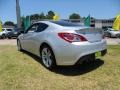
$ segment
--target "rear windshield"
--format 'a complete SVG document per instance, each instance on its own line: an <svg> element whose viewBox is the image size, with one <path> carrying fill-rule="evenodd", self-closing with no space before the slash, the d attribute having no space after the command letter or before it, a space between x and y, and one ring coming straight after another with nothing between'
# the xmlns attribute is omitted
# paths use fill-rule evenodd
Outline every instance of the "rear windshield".
<svg viewBox="0 0 120 90"><path fill-rule="evenodd" d="M76 23L73 23L65 21L50 21L53 23L57 24L61 26L82 26Z"/></svg>

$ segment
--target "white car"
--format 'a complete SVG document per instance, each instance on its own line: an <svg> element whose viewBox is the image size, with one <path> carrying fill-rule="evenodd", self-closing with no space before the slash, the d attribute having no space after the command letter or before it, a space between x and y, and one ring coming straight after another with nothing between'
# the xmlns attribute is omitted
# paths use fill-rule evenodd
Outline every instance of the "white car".
<svg viewBox="0 0 120 90"><path fill-rule="evenodd" d="M6 38L6 35L10 32L12 32L13 28L4 28L3 28L1 33L0 31L0 38L4 38L2 39Z"/></svg>
<svg viewBox="0 0 120 90"><path fill-rule="evenodd" d="M119 37L120 35L120 30L115 30L111 28L108 28L105 32L104 30L105 36L110 37Z"/></svg>
<svg viewBox="0 0 120 90"><path fill-rule="evenodd" d="M85 60L94 60L95 58L95 53L100 51L101 55L105 55L107 50L106 45L106 41L104 38L104 37L103 33L101 29L97 29L89 27L80 26L80 25L68 22L62 21L40 21L36 23L35 23L28 28L25 32L18 37L17 41L18 51L25 50L34 54L40 57L42 61L44 66L49 69L51 69L55 67L57 65L74 65L78 63L80 63Z"/></svg>

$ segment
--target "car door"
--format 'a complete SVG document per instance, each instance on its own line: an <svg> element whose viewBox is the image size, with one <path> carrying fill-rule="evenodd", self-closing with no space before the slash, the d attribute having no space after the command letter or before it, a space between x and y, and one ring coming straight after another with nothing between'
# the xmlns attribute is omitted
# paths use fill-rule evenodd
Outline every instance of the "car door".
<svg viewBox="0 0 120 90"><path fill-rule="evenodd" d="M39 55L40 45L41 44L43 39L44 39L44 31L47 29L48 25L44 23L40 23L36 24L38 25L36 30L33 32L35 34L31 35L30 39L32 44L30 44L31 46L30 45L31 51L32 52L37 55Z"/></svg>
<svg viewBox="0 0 120 90"><path fill-rule="evenodd" d="M36 35L33 35L36 33L33 33L37 30L38 24L36 24L38 23L34 24L28 28L25 32L22 37L23 37L22 40L23 45L24 49L30 52L32 52L32 48L30 48L34 45L32 45L33 43L32 39L33 41L32 37Z"/></svg>

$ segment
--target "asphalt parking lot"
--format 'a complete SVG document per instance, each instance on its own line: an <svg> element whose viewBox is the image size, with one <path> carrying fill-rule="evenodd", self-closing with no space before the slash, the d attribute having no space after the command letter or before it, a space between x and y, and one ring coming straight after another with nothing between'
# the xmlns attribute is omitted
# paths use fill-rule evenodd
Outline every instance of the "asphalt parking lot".
<svg viewBox="0 0 120 90"><path fill-rule="evenodd" d="M17 39L6 39L2 40L1 38L0 43L0 45L17 45L16 40ZM108 46L109 45L120 45L120 39L114 38L106 38Z"/></svg>

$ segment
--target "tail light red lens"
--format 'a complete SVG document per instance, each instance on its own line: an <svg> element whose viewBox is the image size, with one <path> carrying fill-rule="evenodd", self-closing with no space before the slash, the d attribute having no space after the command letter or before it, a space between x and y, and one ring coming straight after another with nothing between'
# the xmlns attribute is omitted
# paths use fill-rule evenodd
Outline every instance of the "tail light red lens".
<svg viewBox="0 0 120 90"><path fill-rule="evenodd" d="M69 43L76 42L81 42L86 41L88 40L84 37L83 36L71 33L58 33L58 36L66 41L71 42Z"/></svg>

